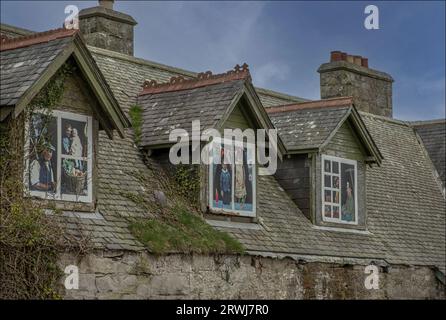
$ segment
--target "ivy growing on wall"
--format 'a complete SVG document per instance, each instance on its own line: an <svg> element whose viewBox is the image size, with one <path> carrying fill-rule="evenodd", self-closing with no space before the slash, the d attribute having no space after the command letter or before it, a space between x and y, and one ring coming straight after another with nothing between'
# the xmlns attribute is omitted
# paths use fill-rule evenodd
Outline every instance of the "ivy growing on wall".
<svg viewBox="0 0 446 320"><path fill-rule="evenodd" d="M134 138L135 142L137 145L141 142L142 126L143 121L142 116L143 111L142 107L138 105L135 105L130 108L129 113L130 118L134 134Z"/></svg>
<svg viewBox="0 0 446 320"><path fill-rule="evenodd" d="M197 165L184 165L180 164L175 167L174 176L175 174L175 180L178 186L178 190L182 196L188 200L190 204L196 208L200 208L200 181L201 183L200 167Z"/></svg>
<svg viewBox="0 0 446 320"><path fill-rule="evenodd" d="M0 299L55 299L60 298L58 291L60 277L62 273L57 264L60 253L66 249L77 250L86 246L65 233L57 215L50 216L46 214L39 203L24 194L23 178L24 170L24 145L25 133L24 126L30 119L34 111L38 109L49 116L63 96L65 80L74 72L75 68L72 63L68 62L63 65L38 94L34 98L26 109L16 118L9 117L1 126L0 150L1 154L0 167L0 181L1 187L0 212Z"/></svg>

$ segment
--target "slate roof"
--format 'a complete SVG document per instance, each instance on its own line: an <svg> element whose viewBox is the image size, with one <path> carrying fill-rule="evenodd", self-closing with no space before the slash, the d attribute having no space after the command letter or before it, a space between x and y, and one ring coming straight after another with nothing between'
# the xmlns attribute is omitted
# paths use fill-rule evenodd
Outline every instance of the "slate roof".
<svg viewBox="0 0 446 320"><path fill-rule="evenodd" d="M384 158L380 167L367 168L367 228L370 234L359 234L320 230L315 228L280 187L274 177L260 176L258 186L260 204L257 212L266 229L261 231L238 228L219 227L229 232L242 242L248 250L255 252L269 252L308 255L383 259L389 263L398 264L438 266L444 273L446 264L445 249L446 207L440 186L433 177L430 162L411 127L404 123L365 113L361 113L368 130L379 146Z"/></svg>
<svg viewBox="0 0 446 320"><path fill-rule="evenodd" d="M141 91L143 83L147 80L154 80L159 83L168 82L172 76L182 76L186 78L192 78L196 77L198 73L186 70L165 65L144 59L138 58L99 48L88 46L92 54L124 111L127 113L131 106L136 104L137 96ZM306 99L279 93L271 90L261 89L257 93L262 103L269 106L306 101Z"/></svg>
<svg viewBox="0 0 446 320"><path fill-rule="evenodd" d="M445 160L446 136L446 119L439 119L441 120L422 121L412 122L410 123L415 129L420 136L426 149L428 152L439 174L444 186L446 186L446 164Z"/></svg>
<svg viewBox="0 0 446 320"><path fill-rule="evenodd" d="M288 150L294 150L317 149L325 142L338 125L346 116L351 108L351 104L347 105L327 108L322 107L298 109L293 111L283 112L272 112L268 111L270 118L277 129L280 136L284 142Z"/></svg>
<svg viewBox="0 0 446 320"><path fill-rule="evenodd" d="M144 95L139 97L138 102L143 108L143 123L141 141L141 146L149 146L169 143L169 134L172 129L179 128L185 129L191 135L191 124L193 120L200 120L201 131L207 128L213 128L220 121L236 95L241 91L244 85L244 80L237 80L189 90L178 91L162 93L151 95Z"/></svg>
<svg viewBox="0 0 446 320"><path fill-rule="evenodd" d="M361 113L368 129L379 146L384 158L381 166L368 169L367 176L367 209L369 230L380 237L386 247L387 257L388 262L421 265L438 265L445 272L446 256L445 240L446 224L446 212L445 199L441 191L441 186L438 180L433 175L433 168L430 160L423 147L418 141L417 137L412 127L404 123L365 113Z"/></svg>
<svg viewBox="0 0 446 320"><path fill-rule="evenodd" d="M0 23L0 32L1 34L11 38L30 35L36 32L29 30L10 25L4 23Z"/></svg>
<svg viewBox="0 0 446 320"><path fill-rule="evenodd" d="M22 47L12 50L4 50L6 45L2 43L0 55L1 67L1 80L0 89L1 93L0 102L0 106L11 106L15 105L20 97L33 85L36 80L40 78L43 73L47 68L68 45L71 41L70 34L66 34L66 37L59 38L49 42L44 42Z"/></svg>
<svg viewBox="0 0 446 320"><path fill-rule="evenodd" d="M274 106L283 105L288 104L294 102L294 103L298 103L310 101L311 100L300 97L290 95L263 88L256 87L256 91L259 96L260 96L262 104L266 108Z"/></svg>

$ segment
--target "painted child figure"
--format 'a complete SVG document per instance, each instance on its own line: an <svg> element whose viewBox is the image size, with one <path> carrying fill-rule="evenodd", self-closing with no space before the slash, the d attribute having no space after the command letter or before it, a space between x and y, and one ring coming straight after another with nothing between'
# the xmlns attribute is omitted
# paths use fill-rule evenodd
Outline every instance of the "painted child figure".
<svg viewBox="0 0 446 320"><path fill-rule="evenodd" d="M245 171L244 164L243 149L238 147L236 150L235 154L236 158L235 171L235 196L236 200L240 205L240 209L244 209L245 199L246 201L247 192L245 182Z"/></svg>
<svg viewBox="0 0 446 320"><path fill-rule="evenodd" d="M220 190L223 201L223 205L229 205L231 202L231 192L232 180L231 175L228 169L228 165L227 164L223 164L220 176Z"/></svg>

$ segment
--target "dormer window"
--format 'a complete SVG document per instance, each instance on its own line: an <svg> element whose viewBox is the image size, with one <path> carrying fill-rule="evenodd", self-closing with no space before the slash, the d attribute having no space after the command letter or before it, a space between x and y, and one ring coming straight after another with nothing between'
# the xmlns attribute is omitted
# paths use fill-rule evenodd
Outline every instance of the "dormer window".
<svg viewBox="0 0 446 320"><path fill-rule="evenodd" d="M92 202L92 117L68 112L52 111L50 115L43 112L33 114L29 123L25 151L26 168L25 183L30 195L45 199L85 202Z"/></svg>
<svg viewBox="0 0 446 320"><path fill-rule="evenodd" d="M256 213L256 176L255 153L254 145L250 144L221 139L214 139L211 144L210 153L209 178L209 207L211 212L248 217L255 217Z"/></svg>
<svg viewBox="0 0 446 320"><path fill-rule="evenodd" d="M322 217L323 221L330 222L352 224L357 224L358 218L357 187L357 161L340 158L332 156L322 155Z"/></svg>

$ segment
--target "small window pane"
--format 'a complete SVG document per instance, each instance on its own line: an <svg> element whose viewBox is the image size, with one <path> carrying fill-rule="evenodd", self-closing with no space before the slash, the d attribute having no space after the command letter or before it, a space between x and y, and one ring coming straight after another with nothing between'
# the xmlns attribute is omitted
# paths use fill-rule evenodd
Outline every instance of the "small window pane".
<svg viewBox="0 0 446 320"><path fill-rule="evenodd" d="M213 204L214 208L228 209L232 209L232 203L231 199L232 193L232 172L230 164L218 164L213 166L214 186L214 190L213 195L214 199Z"/></svg>
<svg viewBox="0 0 446 320"><path fill-rule="evenodd" d="M345 221L355 221L355 185L354 187L355 179L355 175L354 166L350 164L346 164L342 163L341 166L341 171L342 183L341 190L342 200L341 198L342 204L342 215L341 219Z"/></svg>
<svg viewBox="0 0 446 320"><path fill-rule="evenodd" d="M332 167L333 173L334 173L338 174L339 172L339 163L334 161L332 163Z"/></svg>
<svg viewBox="0 0 446 320"><path fill-rule="evenodd" d="M325 202L332 202L331 193L331 191L329 190L325 190Z"/></svg>
<svg viewBox="0 0 446 320"><path fill-rule="evenodd" d="M324 163L325 172L330 173L331 171L330 165L330 161L329 160L325 160Z"/></svg>
<svg viewBox="0 0 446 320"><path fill-rule="evenodd" d="M61 193L66 194L80 196L84 196L88 195L88 173L87 161L76 160L70 159L66 159L62 158L61 171L62 171L61 182Z"/></svg>
<svg viewBox="0 0 446 320"><path fill-rule="evenodd" d="M339 203L339 192L337 191L333 191L333 197L332 195L333 203Z"/></svg>
<svg viewBox="0 0 446 320"><path fill-rule="evenodd" d="M88 131L87 122L79 121L68 119L62 119L62 139L61 143L62 147L62 154L67 155L71 155L77 157L87 157L88 149Z"/></svg>
<svg viewBox="0 0 446 320"><path fill-rule="evenodd" d="M325 175L325 187L331 187L331 176L329 175Z"/></svg>
<svg viewBox="0 0 446 320"><path fill-rule="evenodd" d="M28 159L29 161L29 189L32 191L42 191L50 193L56 192L57 175L57 119L54 117L38 113L32 115L30 123L30 138Z"/></svg>
<svg viewBox="0 0 446 320"><path fill-rule="evenodd" d="M331 206L329 205L325 205L325 211L324 213L325 217L330 217L331 219Z"/></svg>
<svg viewBox="0 0 446 320"><path fill-rule="evenodd" d="M249 151L245 148L237 146L235 148L235 163L234 168L235 172L234 191L234 209L244 211L253 211L253 161L252 152L247 152Z"/></svg>
<svg viewBox="0 0 446 320"><path fill-rule="evenodd" d="M332 186L334 187L332 188L337 188L338 190L339 186L339 177L335 176L332 177L333 182Z"/></svg>
<svg viewBox="0 0 446 320"><path fill-rule="evenodd" d="M213 189L212 196L213 198L212 207L218 209L225 209L232 210L232 178L233 172L231 163L231 146L221 143L214 143L212 153L213 151L214 159L212 168L213 180Z"/></svg>
<svg viewBox="0 0 446 320"><path fill-rule="evenodd" d="M339 218L339 207L337 206L333 206L333 218Z"/></svg>

